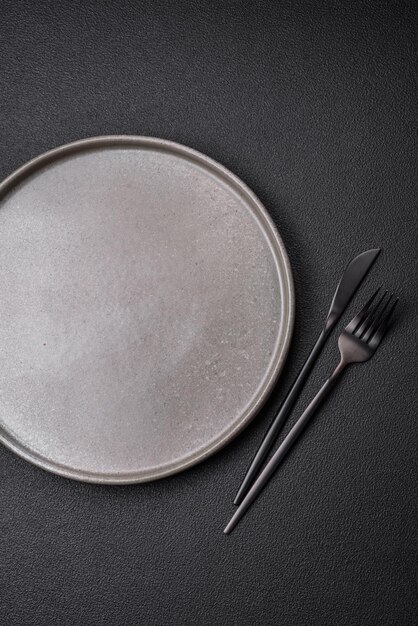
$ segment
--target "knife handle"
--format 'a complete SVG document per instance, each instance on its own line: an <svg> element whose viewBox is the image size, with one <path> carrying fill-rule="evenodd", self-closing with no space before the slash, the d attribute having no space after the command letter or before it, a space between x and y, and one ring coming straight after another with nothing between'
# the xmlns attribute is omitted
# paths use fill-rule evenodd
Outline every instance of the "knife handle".
<svg viewBox="0 0 418 626"><path fill-rule="evenodd" d="M265 435L263 440L248 468L234 501L234 505L239 505L242 501L256 477L262 465L278 436L308 377L330 333L333 326L323 329L310 353L288 392L276 416L273 420Z"/></svg>

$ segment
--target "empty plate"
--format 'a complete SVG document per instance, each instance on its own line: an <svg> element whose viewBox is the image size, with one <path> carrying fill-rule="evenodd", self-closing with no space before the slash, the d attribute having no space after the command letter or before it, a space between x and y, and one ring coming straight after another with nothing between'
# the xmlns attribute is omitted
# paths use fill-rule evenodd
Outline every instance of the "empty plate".
<svg viewBox="0 0 418 626"><path fill-rule="evenodd" d="M98 483L123 483L147 481L177 472L207 457L233 438L252 419L272 389L286 357L293 325L294 299L291 274L284 246L264 207L244 183L219 164L192 149L161 139L117 136L83 140L55 149L27 163L0 184L0 440L19 455L43 468L71 478Z"/></svg>

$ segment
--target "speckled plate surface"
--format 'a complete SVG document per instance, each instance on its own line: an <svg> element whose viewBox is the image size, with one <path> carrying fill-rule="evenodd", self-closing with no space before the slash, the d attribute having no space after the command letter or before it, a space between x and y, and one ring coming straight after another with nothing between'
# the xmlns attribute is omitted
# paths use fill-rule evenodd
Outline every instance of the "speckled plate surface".
<svg viewBox="0 0 418 626"><path fill-rule="evenodd" d="M71 478L100 483L142 482L162 477L197 463L227 443L252 419L272 389L286 357L293 324L294 299L291 272L282 241L261 203L239 179L210 158L183 146L154 138L117 136L83 140L55 149L26 164L0 184L0 441L20 455L43 468Z"/></svg>

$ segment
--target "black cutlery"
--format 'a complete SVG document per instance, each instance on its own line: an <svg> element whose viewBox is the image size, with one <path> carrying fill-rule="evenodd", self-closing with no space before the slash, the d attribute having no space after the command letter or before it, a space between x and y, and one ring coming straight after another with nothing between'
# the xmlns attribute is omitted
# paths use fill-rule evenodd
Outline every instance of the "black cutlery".
<svg viewBox="0 0 418 626"><path fill-rule="evenodd" d="M336 290L323 328L313 348L284 400L278 413L269 428L245 475L234 501L234 504L239 505L253 482L275 441L302 389L328 337L377 257L381 249L375 248L364 252L352 259L344 271Z"/></svg>
<svg viewBox="0 0 418 626"><path fill-rule="evenodd" d="M304 430L321 403L334 387L341 374L349 364L363 362L371 358L380 344L387 329L390 318L398 301L393 295L387 296L387 291L376 304L372 305L379 289L367 303L360 313L356 315L339 336L338 343L340 354L340 363L305 410L251 487L223 532L228 535L233 529L259 494L278 466Z"/></svg>

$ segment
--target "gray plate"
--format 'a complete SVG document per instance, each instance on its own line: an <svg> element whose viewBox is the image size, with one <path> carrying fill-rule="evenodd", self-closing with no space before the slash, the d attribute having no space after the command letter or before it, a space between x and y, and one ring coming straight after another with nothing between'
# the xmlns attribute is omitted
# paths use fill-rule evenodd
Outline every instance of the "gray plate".
<svg viewBox="0 0 418 626"><path fill-rule="evenodd" d="M0 184L0 395L0 441L24 458L44 468L67 477L99 483L126 483L147 481L177 472L207 457L233 438L254 417L275 383L287 353L293 324L294 300L291 272L283 244L265 209L245 184L218 163L189 148L159 139L121 136L87 139L55 149L26 164Z"/></svg>

